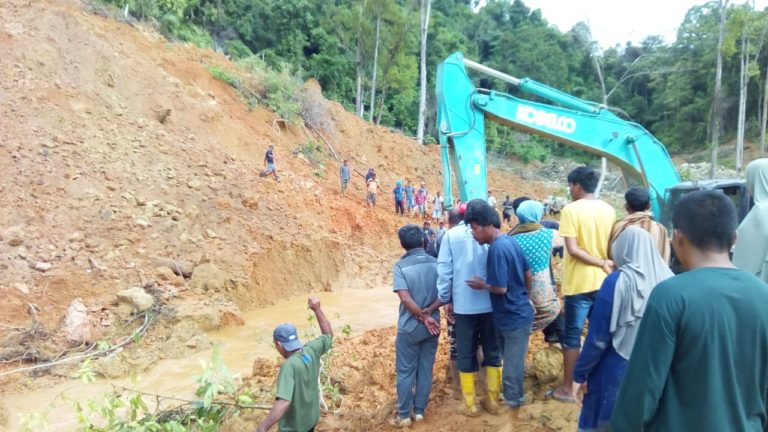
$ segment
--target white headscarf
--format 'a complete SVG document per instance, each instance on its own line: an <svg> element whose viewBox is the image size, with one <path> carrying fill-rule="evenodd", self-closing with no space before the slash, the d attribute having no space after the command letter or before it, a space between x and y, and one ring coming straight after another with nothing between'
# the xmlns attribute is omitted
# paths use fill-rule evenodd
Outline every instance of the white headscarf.
<svg viewBox="0 0 768 432"><path fill-rule="evenodd" d="M611 249L613 260L619 268L620 273L615 287L610 327L613 345L618 354L629 360L641 319L644 313L647 301L654 287L659 283L673 276L673 274L659 253L651 236L644 230L638 227L630 226L623 231L613 244Z"/></svg>
<svg viewBox="0 0 768 432"><path fill-rule="evenodd" d="M739 268L755 275L768 283L768 157L751 162L746 168L747 184L754 201L754 206L739 226L738 231L738 238L734 248L733 263Z"/></svg>

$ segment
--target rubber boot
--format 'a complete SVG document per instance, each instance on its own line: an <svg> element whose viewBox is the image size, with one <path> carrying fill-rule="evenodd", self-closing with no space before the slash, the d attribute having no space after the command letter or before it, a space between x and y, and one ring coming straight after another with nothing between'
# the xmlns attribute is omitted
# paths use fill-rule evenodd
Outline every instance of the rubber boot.
<svg viewBox="0 0 768 432"><path fill-rule="evenodd" d="M464 401L463 412L466 415L470 417L475 417L479 415L479 411L477 408L475 401L475 373L471 373L460 372L460 376L461 388Z"/></svg>
<svg viewBox="0 0 768 432"><path fill-rule="evenodd" d="M500 413L499 396L501 390L502 378L502 367L494 367L488 366L486 369L486 376L487 396L483 403L484 408L490 413L496 415Z"/></svg>

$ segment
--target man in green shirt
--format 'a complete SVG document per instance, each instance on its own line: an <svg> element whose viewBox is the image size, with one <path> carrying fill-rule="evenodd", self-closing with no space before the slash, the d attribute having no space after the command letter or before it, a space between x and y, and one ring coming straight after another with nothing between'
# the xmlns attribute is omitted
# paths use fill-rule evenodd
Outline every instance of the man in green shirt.
<svg viewBox="0 0 768 432"><path fill-rule="evenodd" d="M672 244L677 256L688 271L658 284L649 298L610 424L610 432L639 431L765 431L768 427L768 286L753 275L736 268L729 260L729 251L736 239L737 215L732 202L720 191L698 191L686 195L676 206L673 217L674 232Z"/></svg>
<svg viewBox="0 0 768 432"><path fill-rule="evenodd" d="M282 324L274 330L273 337L276 350L286 359L281 367L278 376L275 403L267 416L257 428L257 432L267 432L276 422L280 432L313 432L319 418L320 411L319 373L321 356L331 348L333 332L330 324L320 306L320 301L316 298L309 298L308 305L315 313L322 335L314 340L302 346L295 327L290 324Z"/></svg>

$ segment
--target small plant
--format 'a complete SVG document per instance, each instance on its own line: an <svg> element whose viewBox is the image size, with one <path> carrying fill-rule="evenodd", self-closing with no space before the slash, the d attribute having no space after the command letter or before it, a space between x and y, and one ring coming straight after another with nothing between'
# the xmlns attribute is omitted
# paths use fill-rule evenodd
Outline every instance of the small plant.
<svg viewBox="0 0 768 432"><path fill-rule="evenodd" d="M325 173L319 170L315 170L313 173L314 176L323 179L321 178L325 178Z"/></svg>
<svg viewBox="0 0 768 432"><path fill-rule="evenodd" d="M208 69L212 76L217 79L221 81L226 83L235 88L239 88L239 80L234 76L228 72L222 69L215 67L209 67Z"/></svg>
<svg viewBox="0 0 768 432"><path fill-rule="evenodd" d="M346 337L350 337L352 333L352 329L351 325L347 324L344 324L343 328L342 326L342 334L346 336Z"/></svg>

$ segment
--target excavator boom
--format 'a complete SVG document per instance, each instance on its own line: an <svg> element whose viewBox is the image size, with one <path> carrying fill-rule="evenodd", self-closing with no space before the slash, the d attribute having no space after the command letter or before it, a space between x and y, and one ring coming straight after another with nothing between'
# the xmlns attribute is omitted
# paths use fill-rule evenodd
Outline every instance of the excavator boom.
<svg viewBox="0 0 768 432"><path fill-rule="evenodd" d="M453 206L453 181L451 173L455 174L459 195L462 201L487 197L485 121L490 120L529 133L547 138L605 158L641 180L649 189L652 201L652 208L657 218L661 217L666 190L680 183L681 179L664 145L639 124L622 119L600 105L580 99L530 79L519 79L468 60L460 53L454 53L437 68L437 121L443 167L446 208ZM547 101L551 104L522 99L504 93L475 88L467 73L468 67L515 85L522 91Z"/></svg>

